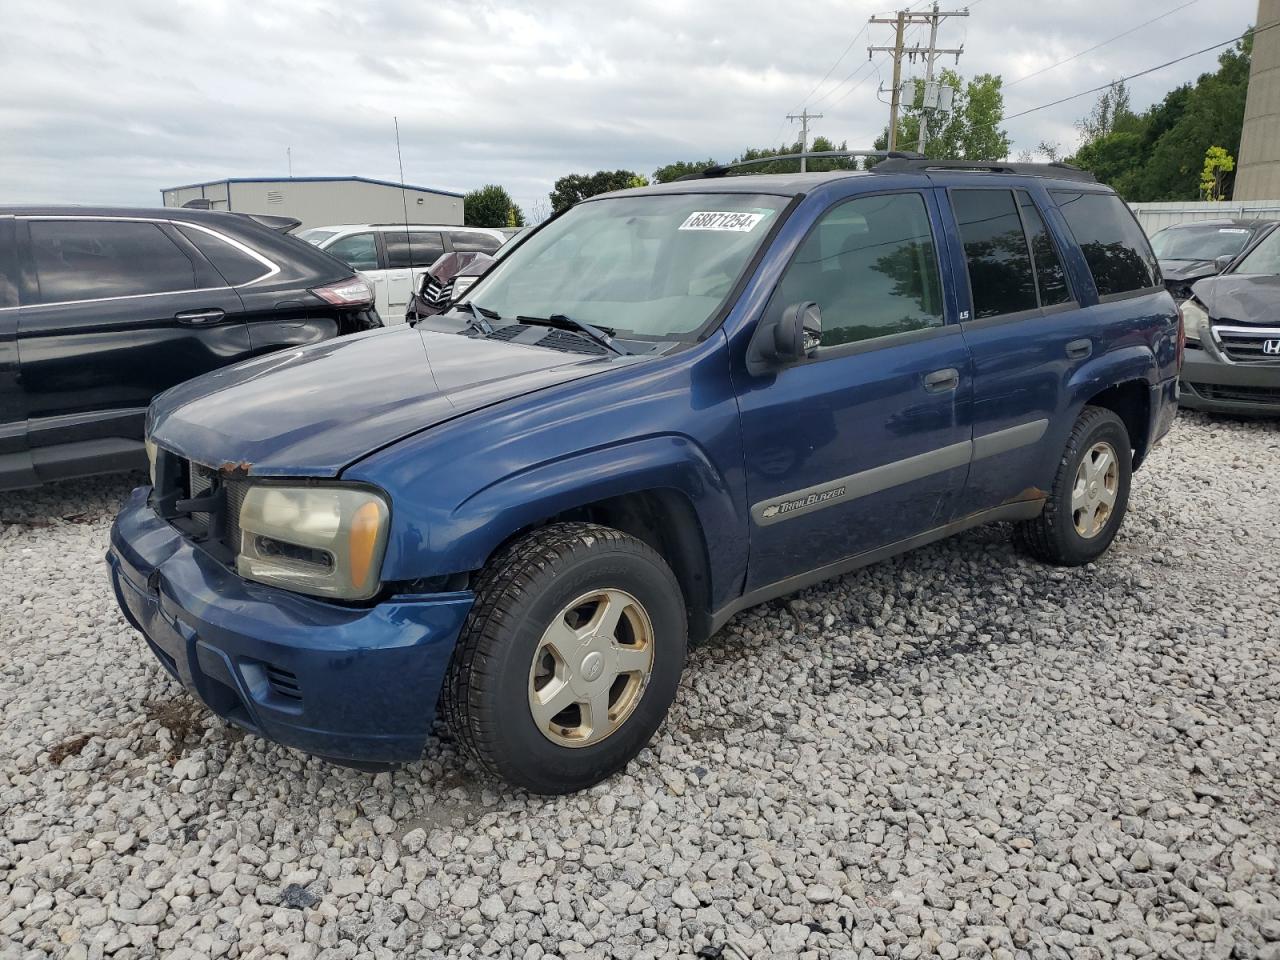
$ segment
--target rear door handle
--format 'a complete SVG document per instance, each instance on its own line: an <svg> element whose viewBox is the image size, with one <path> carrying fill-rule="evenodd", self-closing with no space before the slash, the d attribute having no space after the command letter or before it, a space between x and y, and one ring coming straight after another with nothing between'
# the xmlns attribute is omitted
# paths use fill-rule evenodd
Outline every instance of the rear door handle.
<svg viewBox="0 0 1280 960"><path fill-rule="evenodd" d="M924 378L924 386L927 392L936 393L957 389L959 383L959 371L954 368L945 368L927 374Z"/></svg>
<svg viewBox="0 0 1280 960"><path fill-rule="evenodd" d="M1093 346L1091 339L1085 338L1072 341L1066 344L1066 354L1069 359L1075 360L1088 358L1091 355Z"/></svg>
<svg viewBox="0 0 1280 960"><path fill-rule="evenodd" d="M186 311L175 314L175 318L178 322L189 325L208 325L221 321L226 315L223 309L210 309Z"/></svg>

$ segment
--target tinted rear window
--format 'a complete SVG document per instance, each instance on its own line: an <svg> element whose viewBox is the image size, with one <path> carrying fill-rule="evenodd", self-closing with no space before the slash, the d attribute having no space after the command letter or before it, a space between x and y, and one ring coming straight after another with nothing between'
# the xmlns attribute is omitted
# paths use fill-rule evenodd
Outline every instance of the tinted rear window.
<svg viewBox="0 0 1280 960"><path fill-rule="evenodd" d="M134 221L84 220L34 220L29 223L30 243L37 274L40 302L46 303L192 290L195 286L194 267L186 255L155 223Z"/></svg>
<svg viewBox="0 0 1280 960"><path fill-rule="evenodd" d="M383 234L383 240L386 248L388 268L429 267L445 252L441 233L434 231L429 232L413 231L407 232L397 231L390 231Z"/></svg>
<svg viewBox="0 0 1280 960"><path fill-rule="evenodd" d="M973 304L973 317L977 319L1036 309L1038 305L1030 255L1013 192L1008 190L962 189L952 191L951 198L964 246Z"/></svg>
<svg viewBox="0 0 1280 960"><path fill-rule="evenodd" d="M1042 307L1071 301L1071 296L1064 270L1055 242L1047 230L1044 220L1031 197L1019 190L1019 201L1025 227L1033 254Z"/></svg>
<svg viewBox="0 0 1280 960"><path fill-rule="evenodd" d="M248 254L217 236L189 225L179 225L178 229L213 265L228 284L234 286L247 283L265 275L270 269L263 262Z"/></svg>
<svg viewBox="0 0 1280 960"><path fill-rule="evenodd" d="M1086 259L1099 293L1102 297L1154 287L1160 274L1155 259L1145 235L1121 199L1117 195L1068 191L1052 191L1053 195Z"/></svg>
<svg viewBox="0 0 1280 960"><path fill-rule="evenodd" d="M455 251L464 252L477 252L494 253L504 242L488 234L466 231L456 231L450 233L450 240Z"/></svg>

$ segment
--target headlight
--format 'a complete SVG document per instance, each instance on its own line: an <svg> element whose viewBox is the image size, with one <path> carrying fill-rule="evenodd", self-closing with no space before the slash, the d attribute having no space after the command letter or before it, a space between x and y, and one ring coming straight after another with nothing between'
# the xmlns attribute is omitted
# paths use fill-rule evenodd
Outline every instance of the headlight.
<svg viewBox="0 0 1280 960"><path fill-rule="evenodd" d="M1182 302L1179 307L1182 317L1185 335L1188 340L1200 341L1202 330L1207 330L1209 318L1204 308L1195 299L1189 299Z"/></svg>
<svg viewBox="0 0 1280 960"><path fill-rule="evenodd" d="M156 444L148 437L144 439L144 446L148 460L150 481L153 488L156 484L157 466L158 449Z"/></svg>
<svg viewBox="0 0 1280 960"><path fill-rule="evenodd" d="M384 498L370 491L348 487L292 487L257 484L247 491L239 515L241 538L236 564L238 574L248 579L313 595L343 599L366 599L376 594L388 530L389 508Z"/></svg>

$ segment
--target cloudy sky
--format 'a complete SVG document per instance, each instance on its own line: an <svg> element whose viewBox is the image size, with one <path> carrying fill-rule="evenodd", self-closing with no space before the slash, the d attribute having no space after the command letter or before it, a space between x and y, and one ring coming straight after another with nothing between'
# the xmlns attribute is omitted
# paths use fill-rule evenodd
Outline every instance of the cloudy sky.
<svg viewBox="0 0 1280 960"><path fill-rule="evenodd" d="M867 25L867 18L895 8L869 0L811 0L800 6L763 0L662 0L521 2L517 0L117 0L4 0L4 29L0 33L0 202L45 201L159 205L161 187L226 177L284 175L290 147L294 174L399 178L392 117L399 116L406 182L460 191L493 181L505 185L527 210L544 203L552 181L562 174L624 167L646 173L673 159L729 158L746 146L779 143L797 134L784 115L806 105L822 115L813 132L868 147L887 120L876 91L884 57L868 63L866 45L891 43L891 28ZM964 46L961 73L998 72L1007 80L1006 114L1017 113L1240 34L1256 18L1256 0L1059 0L970 0L971 16L945 22L939 46ZM1071 147L1092 96L1008 122L1015 153L1044 139ZM1132 82L1134 106L1145 107L1174 86L1216 66L1211 52ZM1168 11L1177 12L1061 66L1013 83Z"/></svg>

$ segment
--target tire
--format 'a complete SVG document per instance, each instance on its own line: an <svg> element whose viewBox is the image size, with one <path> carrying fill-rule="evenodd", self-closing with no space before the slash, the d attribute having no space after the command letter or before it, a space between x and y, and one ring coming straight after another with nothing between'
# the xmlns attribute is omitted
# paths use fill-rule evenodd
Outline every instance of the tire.
<svg viewBox="0 0 1280 960"><path fill-rule="evenodd" d="M1086 406L1072 429L1056 471L1052 489L1040 516L1017 524L1014 537L1023 550L1040 560L1062 566L1078 566L1092 562L1108 549L1123 521L1127 508L1132 471L1132 446L1126 426L1117 414L1104 407ZM1093 452L1105 444L1116 453L1114 477L1109 478L1095 474L1096 467L1085 468L1088 475L1082 497L1086 507L1078 512L1072 505L1082 503L1081 499L1074 500L1083 460L1088 456L1092 464L1100 465ZM1114 499L1104 513L1093 512L1092 535L1087 535L1091 506L1106 507L1106 490L1114 482ZM1104 493L1095 495L1090 492L1100 488Z"/></svg>
<svg viewBox="0 0 1280 960"><path fill-rule="evenodd" d="M676 694L686 655L687 627L684 597L671 570L656 551L633 537L601 525L574 522L549 525L515 541L492 558L478 576L475 602L455 649L442 696L443 715L460 742L488 773L538 794L562 794L584 789L620 771L643 749L663 721ZM617 629L596 629L613 612L617 612ZM582 701L550 713L570 695ZM609 681L610 672L625 670Z"/></svg>

